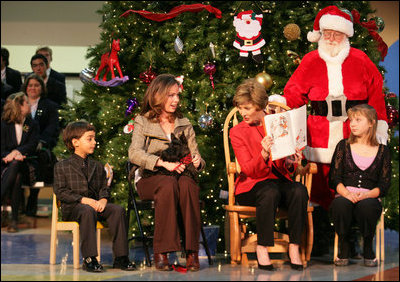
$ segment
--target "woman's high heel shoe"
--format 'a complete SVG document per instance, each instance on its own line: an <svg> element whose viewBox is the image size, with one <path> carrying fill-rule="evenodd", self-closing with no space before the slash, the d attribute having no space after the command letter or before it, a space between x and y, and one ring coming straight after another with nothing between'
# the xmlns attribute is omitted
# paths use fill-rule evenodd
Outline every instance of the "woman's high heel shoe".
<svg viewBox="0 0 400 282"><path fill-rule="evenodd" d="M272 263L268 265L261 265L258 260L258 257L257 260L258 268L264 270L270 271L274 271L276 270L273 265Z"/></svg>
<svg viewBox="0 0 400 282"><path fill-rule="evenodd" d="M302 264L294 264L291 262L291 258L290 257L289 252L287 252L287 255L290 261L290 265L293 270L302 271L304 270L304 268Z"/></svg>
<svg viewBox="0 0 400 282"><path fill-rule="evenodd" d="M260 265L258 262L258 268L264 270L270 271L274 271L276 270L273 265L274 264L264 265Z"/></svg>
<svg viewBox="0 0 400 282"><path fill-rule="evenodd" d="M294 264L290 262L290 265L293 270L301 271L305 269L304 268L303 265L299 264Z"/></svg>

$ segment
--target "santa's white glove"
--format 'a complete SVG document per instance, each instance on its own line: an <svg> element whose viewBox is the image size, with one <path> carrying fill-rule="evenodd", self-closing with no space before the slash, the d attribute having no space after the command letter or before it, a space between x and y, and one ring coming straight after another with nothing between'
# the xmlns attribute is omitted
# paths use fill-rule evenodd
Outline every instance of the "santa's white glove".
<svg viewBox="0 0 400 282"><path fill-rule="evenodd" d="M376 137L379 143L382 144L387 145L388 135L388 126L387 122L382 120L378 120L377 128Z"/></svg>
<svg viewBox="0 0 400 282"><path fill-rule="evenodd" d="M282 104L287 105L286 100L286 98L281 95L277 94L273 94L268 97L268 101L271 102L277 102Z"/></svg>

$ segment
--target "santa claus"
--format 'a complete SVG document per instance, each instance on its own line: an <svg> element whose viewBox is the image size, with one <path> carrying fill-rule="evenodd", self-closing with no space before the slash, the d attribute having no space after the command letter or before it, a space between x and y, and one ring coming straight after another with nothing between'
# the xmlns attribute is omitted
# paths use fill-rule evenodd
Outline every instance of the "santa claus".
<svg viewBox="0 0 400 282"><path fill-rule="evenodd" d="M284 96L272 95L269 101L276 101L287 104L290 108L296 108L311 102L311 113L308 117L307 124L308 132L307 137L308 145L304 151L305 158L318 164L318 174L313 177L311 196L311 201L320 205L327 211L334 196L334 190L330 188L328 184L330 164L337 143L344 138L348 138L350 131L346 112L349 108L358 104L366 103L374 107L378 115L378 121L377 138L380 143L386 144L388 136L387 132L388 128L383 89L383 79L375 64L371 61L365 53L360 50L350 47L349 38L354 34L352 17L351 13L335 6L328 6L318 13L313 26L313 31L308 33L307 37L310 42L318 42L318 49L305 55L300 64L289 80L284 89Z"/></svg>
<svg viewBox="0 0 400 282"><path fill-rule="evenodd" d="M261 33L261 29L263 14L257 15L251 10L249 11L245 11L240 13L236 16L234 18L233 24L236 29L236 37L233 46L240 50L240 54L239 61L244 63L248 57L248 52L251 51L254 59L257 63L261 63L263 58L261 53L260 48L265 45L265 41L262 37Z"/></svg>

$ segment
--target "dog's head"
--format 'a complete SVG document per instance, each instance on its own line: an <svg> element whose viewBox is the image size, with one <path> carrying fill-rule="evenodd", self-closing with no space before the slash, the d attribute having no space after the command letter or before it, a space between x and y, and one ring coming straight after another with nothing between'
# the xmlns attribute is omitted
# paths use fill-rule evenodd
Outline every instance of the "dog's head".
<svg viewBox="0 0 400 282"><path fill-rule="evenodd" d="M168 148L162 152L161 157L162 160L170 162L179 162L183 157L187 156L190 152L187 140L184 134L182 133L180 137L178 139L172 132L171 137L171 141L169 144Z"/></svg>

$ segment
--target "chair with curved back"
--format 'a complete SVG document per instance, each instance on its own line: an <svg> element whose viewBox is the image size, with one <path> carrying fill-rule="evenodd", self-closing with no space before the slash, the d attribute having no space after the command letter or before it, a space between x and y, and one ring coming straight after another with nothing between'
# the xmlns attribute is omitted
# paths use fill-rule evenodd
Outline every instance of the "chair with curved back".
<svg viewBox="0 0 400 282"><path fill-rule="evenodd" d="M256 212L256 207L250 206L241 206L236 203L234 194L236 177L241 171L240 166L234 155L232 147L229 140L229 129L233 127L239 123L237 113L239 109L235 107L229 113L225 120L223 131L224 146L226 167L229 189L228 204L223 206L227 214L226 220L228 221L226 226L228 229L226 233L226 238L229 239L229 245L231 260L231 264L239 264L248 265L247 253L255 253L257 244L257 234L250 234L247 229L245 220L251 218L255 218ZM312 214L313 208L308 201L306 227L303 236L301 247L301 253L304 267L310 259L313 242L313 227ZM308 194L310 197L312 178L312 174L317 173L317 167L315 163L308 163L304 167L299 165L295 174L295 180L302 183L307 187ZM285 254L288 252L289 238L288 234L274 232L274 246L268 247L269 253L281 253ZM291 109L287 106L276 102L270 102L267 107L267 113L272 114ZM278 209L275 219L287 219L287 211L282 209Z"/></svg>

